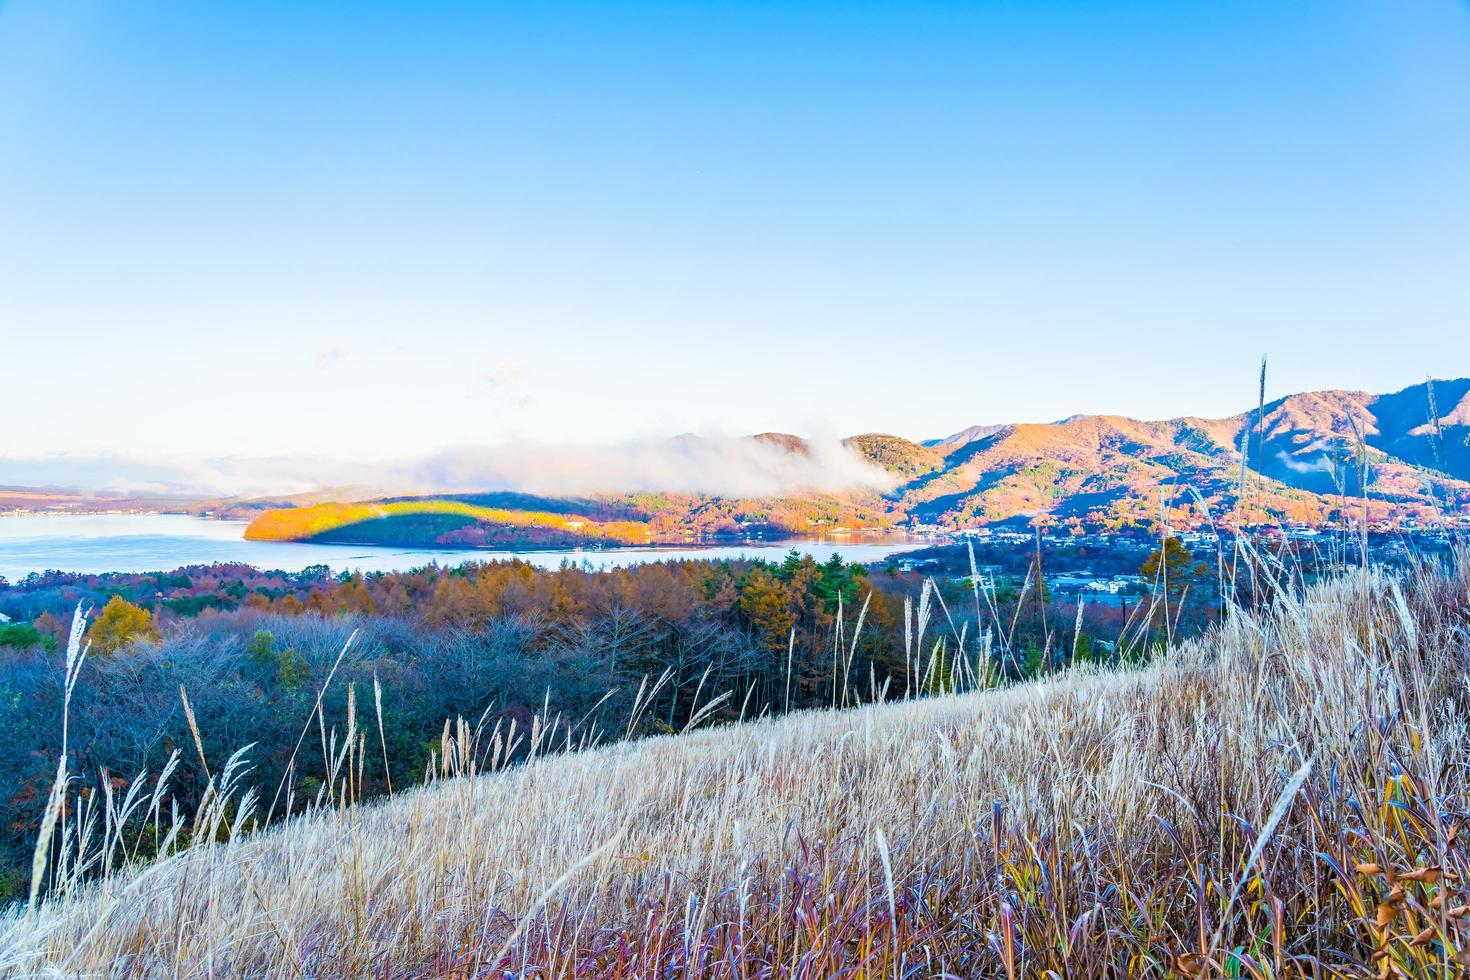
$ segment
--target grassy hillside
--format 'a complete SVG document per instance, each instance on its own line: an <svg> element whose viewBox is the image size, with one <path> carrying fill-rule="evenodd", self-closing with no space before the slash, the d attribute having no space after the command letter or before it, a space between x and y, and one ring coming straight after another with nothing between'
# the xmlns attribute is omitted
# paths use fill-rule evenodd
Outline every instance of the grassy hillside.
<svg viewBox="0 0 1470 980"><path fill-rule="evenodd" d="M533 510L488 507L458 500L426 499L359 503L322 503L265 512L251 522L245 532L246 539L267 541L304 540L343 543L462 546L467 545L516 544L570 545L591 539L621 544L647 543L650 539L647 527L632 521L597 521L577 515Z"/></svg>
<svg viewBox="0 0 1470 980"><path fill-rule="evenodd" d="M470 547L528 545L559 547L592 544L622 545L677 543L697 538L738 538L754 533L774 537L821 535L838 529L883 531L899 520L889 501L869 491L772 498L729 498L695 494L649 493L610 495L575 501L521 494L489 494L342 503L319 503L264 511L253 518L244 535L252 540L308 540L320 542L429 547ZM487 506L478 500L494 501L505 506Z"/></svg>
<svg viewBox="0 0 1470 980"><path fill-rule="evenodd" d="M371 807L323 807L277 831L252 836L235 800L197 823L194 840L236 837L73 892L0 924L0 971L124 976L219 975L570 976L914 976L1293 975L1446 975L1470 957L1470 850L1461 826L1470 807L1470 694L1470 564L1449 574L1424 573L1404 583L1357 573L1257 614L1234 614L1220 631L1144 669L1102 675L1085 671L1006 690L786 718L557 756L479 778L448 778L503 756L505 732L478 739L467 724L444 732L440 784ZM344 795L351 796L351 760L338 770Z"/></svg>

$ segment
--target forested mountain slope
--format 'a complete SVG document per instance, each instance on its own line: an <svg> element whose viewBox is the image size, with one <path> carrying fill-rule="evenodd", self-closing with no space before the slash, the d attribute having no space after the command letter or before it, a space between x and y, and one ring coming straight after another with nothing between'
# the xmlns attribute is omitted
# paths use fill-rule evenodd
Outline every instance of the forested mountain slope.
<svg viewBox="0 0 1470 980"><path fill-rule="evenodd" d="M961 529L999 522L1056 524L1093 529L1151 524L1166 507L1170 521L1319 522L1344 517L1430 522L1446 515L1470 514L1470 379L1420 384L1386 395L1336 390L1295 394L1224 419L1185 417L1151 422L1113 415L1078 415L1059 422L976 426L924 444L881 432L850 437L837 449L842 463L868 476L848 491L794 489L778 495L751 498L675 492L608 493L573 499L515 494L511 506L480 507L483 495L377 501L278 509L256 518L250 536L347 542L458 546L676 543L694 538L875 533L923 524ZM815 457L813 443L792 434L767 432L749 438L769 450L823 466L831 457Z"/></svg>

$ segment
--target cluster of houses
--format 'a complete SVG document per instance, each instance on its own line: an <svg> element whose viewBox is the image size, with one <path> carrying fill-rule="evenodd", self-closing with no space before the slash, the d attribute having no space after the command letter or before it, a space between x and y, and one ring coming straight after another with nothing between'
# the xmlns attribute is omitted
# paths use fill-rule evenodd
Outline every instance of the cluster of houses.
<svg viewBox="0 0 1470 980"><path fill-rule="evenodd" d="M1158 548L1158 538L1150 534L1128 533L1091 532L1085 534L1042 532L1039 536L1033 531L983 527L953 530L942 532L946 537L962 540L971 540L978 544L1019 545L1039 542L1043 545L1062 547L1090 547L1133 550ZM1220 542L1218 534L1208 530L1171 530L1167 533L1177 538L1191 550L1215 548Z"/></svg>
<svg viewBox="0 0 1470 980"><path fill-rule="evenodd" d="M914 536L975 541L977 543L1016 544L1035 543L1038 538L1037 532L1006 527L949 528L934 524L914 524L908 529ZM1458 532L1470 530L1470 519L1448 515L1437 524L1424 524L1412 516L1393 521L1376 521L1369 524L1368 531L1374 535L1410 535L1419 540L1450 540ZM1363 527L1356 521L1341 523L1330 521L1313 525L1300 520L1251 527L1248 532L1254 537L1282 540L1307 540L1339 534L1360 534ZM1114 546L1153 537L1135 532L1114 533L1094 531L1081 534L1044 531L1038 536L1043 544L1089 546ZM1220 545L1222 536L1207 527L1169 528L1167 532L1191 550L1212 549Z"/></svg>
<svg viewBox="0 0 1470 980"><path fill-rule="evenodd" d="M1096 577L1086 572L1076 572L1047 577L1048 587L1054 592L1070 593L1083 591L1111 595L1140 594L1147 591L1147 586L1142 576L1134 574L1119 574L1108 577Z"/></svg>
<svg viewBox="0 0 1470 980"><path fill-rule="evenodd" d="M1085 592L1094 597L1140 595L1148 593L1150 586L1141 575L1133 574L1095 575L1084 570L1046 575L1047 588L1056 596ZM976 565L977 583L982 590L994 590L1004 585L1019 585L1012 576L1008 577L1001 565ZM899 571L925 573L941 563L937 558L900 558L894 563ZM950 575L951 580L959 583L970 584L972 575Z"/></svg>
<svg viewBox="0 0 1470 980"><path fill-rule="evenodd" d="M921 525L912 529L920 535L930 531L937 542L968 542L974 546L968 562L964 549L940 556L903 556L894 562L901 571L925 574L967 584L971 578L969 561L1005 561L1001 564L975 566L982 589L1020 588L1033 554L1042 551L1047 588L1055 597L1070 599L1079 595L1104 604L1120 604L1150 594L1155 584L1136 573L1149 553L1160 547L1158 532L1125 531L1076 533L1002 526L953 529ZM1341 536L1354 545L1361 540L1362 528L1286 521L1266 528L1252 528L1252 537L1283 543L1300 555L1311 555L1315 568L1337 553L1324 544ZM1401 526L1384 535L1369 528L1371 554L1390 561L1410 551L1444 549L1461 537L1452 526ZM1199 561L1213 562L1219 551L1233 548L1232 530L1218 531L1208 526L1184 526L1163 529Z"/></svg>

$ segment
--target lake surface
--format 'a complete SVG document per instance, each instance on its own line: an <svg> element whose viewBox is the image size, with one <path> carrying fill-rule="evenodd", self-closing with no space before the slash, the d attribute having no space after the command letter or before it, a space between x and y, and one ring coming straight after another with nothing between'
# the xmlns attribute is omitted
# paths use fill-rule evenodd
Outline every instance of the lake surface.
<svg viewBox="0 0 1470 980"><path fill-rule="evenodd" d="M291 572L319 563L338 571L401 571L430 564L453 565L466 561L518 558L541 567L554 568L567 561L596 568L616 567L651 561L695 558L714 559L745 557L778 558L792 547L824 559L835 552L848 561L871 562L927 544L923 541L799 540L646 548L554 550L419 549L244 540L245 523L174 515L142 514L0 516L0 576L14 582L29 573L52 570L81 573L166 571L185 565L234 562Z"/></svg>

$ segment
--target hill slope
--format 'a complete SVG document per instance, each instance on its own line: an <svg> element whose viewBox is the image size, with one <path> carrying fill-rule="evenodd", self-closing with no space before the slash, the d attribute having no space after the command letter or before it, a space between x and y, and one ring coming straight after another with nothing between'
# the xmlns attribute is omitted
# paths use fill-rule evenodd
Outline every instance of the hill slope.
<svg viewBox="0 0 1470 980"><path fill-rule="evenodd" d="M1340 468L1350 488L1355 487L1356 443L1358 436L1374 454L1375 476L1380 483L1402 483L1407 472L1430 471L1461 481L1470 481L1470 378L1432 384L1419 384L1388 395L1340 391L1314 392L1290 396L1266 405L1262 426L1263 448L1256 455L1264 472L1297 486L1323 493L1336 492L1331 475ZM1235 418L1237 432L1250 427L1249 415ZM1431 404L1438 415L1431 416Z"/></svg>
<svg viewBox="0 0 1470 980"><path fill-rule="evenodd" d="M1462 681L1470 662L1470 568L1399 585L1356 574L1261 615L1229 616L1222 631L1147 669L1108 675L1081 673L1004 691L789 718L551 758L484 778L451 780L380 805L319 812L273 832L188 851L148 872L132 872L45 906L32 924L16 911L0 925L0 972L118 975L497 975L502 970L561 976L741 976L800 962L807 976L859 975L1086 976L1198 971L1239 974L1363 973L1380 950L1403 975L1441 975L1465 957L1470 918L1424 915L1423 908L1459 909L1470 874L1470 835L1449 833L1470 797L1470 703Z"/></svg>
<svg viewBox="0 0 1470 980"><path fill-rule="evenodd" d="M1088 528L1117 528L1154 522L1167 503L1170 521L1243 520L1249 524L1288 520L1310 523L1362 515L1363 476L1367 481L1369 519L1437 520L1443 514L1470 516L1470 379L1416 385L1386 396L1335 390L1291 395L1252 411L1221 419L1186 417L1152 422L1111 415L1077 415L1057 423L975 426L928 445L877 432L843 440L843 460L890 482L846 491L793 490L765 497L723 497L705 493L604 494L573 500L517 494L490 513L479 513L475 495L342 505L311 504L294 513L287 507L260 514L247 532L250 537L424 546L678 543L696 537L792 536L883 530L908 523L961 528L1006 521L1067 524ZM767 431L747 441L822 470L811 443L794 435ZM1243 499L1241 454L1248 447ZM712 446L693 435L675 440Z"/></svg>
<svg viewBox="0 0 1470 980"><path fill-rule="evenodd" d="M1248 502L1251 520L1294 519L1312 523L1323 520L1360 492L1358 444L1363 443L1373 518L1411 514L1425 519L1442 510L1460 512L1470 505L1470 379L1429 385L1419 384L1389 395L1330 390L1292 395L1266 405L1258 423L1254 410L1224 419L1184 418L1146 422L1117 416L1076 416L1058 423L975 428L978 437L962 442L964 432L939 444L947 453L943 474L905 486L898 497L907 512L918 519L961 526L1039 515L1091 524L1124 524L1158 516L1161 494L1197 518L1201 498L1216 517L1228 513L1239 497L1241 449L1249 445ZM1440 414L1431 419L1431 402Z"/></svg>

